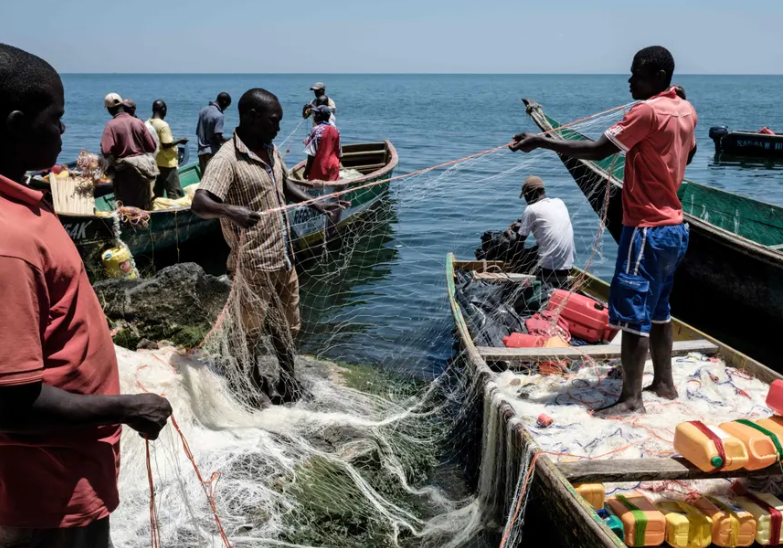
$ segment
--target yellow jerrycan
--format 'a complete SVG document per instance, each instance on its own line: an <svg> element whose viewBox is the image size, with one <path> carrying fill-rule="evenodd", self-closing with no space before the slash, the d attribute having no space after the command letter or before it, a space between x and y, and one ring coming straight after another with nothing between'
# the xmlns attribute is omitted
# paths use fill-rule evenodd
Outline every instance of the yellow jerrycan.
<svg viewBox="0 0 783 548"><path fill-rule="evenodd" d="M704 472L712 472L721 470L732 471L742 468L748 463L748 455L744 443L713 425L708 425L700 421L688 421L678 425L675 431L674 442L674 449L690 462Z"/></svg>
<svg viewBox="0 0 783 548"><path fill-rule="evenodd" d="M722 548L750 547L755 541L757 528L755 519L751 514L731 500L710 496L701 496L693 502L693 506L700 510L705 515L711 518L712 524L712 543Z"/></svg>
<svg viewBox="0 0 783 548"><path fill-rule="evenodd" d="M575 485L574 487L577 493L581 496L591 505L594 510L598 511L603 509L605 504L605 489L604 485L599 483L600 484L583 484Z"/></svg>
<svg viewBox="0 0 783 548"><path fill-rule="evenodd" d="M688 503L679 501L662 501L654 504L664 515L666 519L666 534L665 539L667 543L675 548L706 548L712 544L712 519Z"/></svg>
<svg viewBox="0 0 783 548"><path fill-rule="evenodd" d="M742 419L720 424L720 429L738 439L746 445L749 461L744 467L748 470L757 470L771 466L783 458L783 448L778 437L774 432L748 420Z"/></svg>

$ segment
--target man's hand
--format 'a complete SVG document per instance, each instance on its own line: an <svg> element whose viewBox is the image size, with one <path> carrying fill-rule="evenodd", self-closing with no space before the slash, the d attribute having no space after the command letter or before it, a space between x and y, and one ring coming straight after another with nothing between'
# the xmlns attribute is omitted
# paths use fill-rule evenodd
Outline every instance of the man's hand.
<svg viewBox="0 0 783 548"><path fill-rule="evenodd" d="M348 201L344 201L338 200L334 202L324 203L320 204L320 209L323 214L327 215L332 223L335 224L338 222L341 211L349 207L352 204Z"/></svg>
<svg viewBox="0 0 783 548"><path fill-rule="evenodd" d="M538 134L526 132L513 136L514 143L508 146L511 151L520 151L528 153L541 147L541 143L542 137Z"/></svg>
<svg viewBox="0 0 783 548"><path fill-rule="evenodd" d="M514 233L517 233L521 227L521 223L518 221L509 226L509 230Z"/></svg>
<svg viewBox="0 0 783 548"><path fill-rule="evenodd" d="M246 208L238 206L232 206L230 214L230 219L236 224L245 229L250 228L257 224L261 218L261 214L257 212L253 212Z"/></svg>
<svg viewBox="0 0 783 548"><path fill-rule="evenodd" d="M137 431L143 437L153 440L157 438L160 432L166 424L172 413L172 409L168 400L160 396L153 394L140 394L133 397L129 405L128 417L122 422Z"/></svg>

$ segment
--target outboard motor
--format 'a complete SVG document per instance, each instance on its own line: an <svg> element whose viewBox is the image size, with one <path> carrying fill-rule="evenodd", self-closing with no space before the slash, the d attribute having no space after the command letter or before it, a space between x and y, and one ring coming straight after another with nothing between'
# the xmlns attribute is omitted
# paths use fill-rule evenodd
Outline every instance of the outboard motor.
<svg viewBox="0 0 783 548"><path fill-rule="evenodd" d="M722 139L730 133L728 126L716 126L709 129L709 137L714 141L715 147L715 153L719 155L722 151Z"/></svg>

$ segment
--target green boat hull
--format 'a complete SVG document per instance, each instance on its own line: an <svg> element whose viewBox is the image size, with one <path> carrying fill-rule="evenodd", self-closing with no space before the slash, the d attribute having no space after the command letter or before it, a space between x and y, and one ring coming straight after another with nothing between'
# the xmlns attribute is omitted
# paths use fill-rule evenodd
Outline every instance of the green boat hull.
<svg viewBox="0 0 783 548"><path fill-rule="evenodd" d="M772 333L783 333L783 235L783 208L686 180L678 192L690 231L689 249L683 262L677 271L671 301L673 314L705 331L712 333L741 351L762 362L775 364L779 362ZM624 158L618 157L610 174L613 158L594 163L561 156L563 162L596 212L600 214L603 210L608 179L610 187L606 227L617 242L622 228L622 184ZM528 101L528 112L541 129L559 128L561 124L544 114L539 104ZM585 136L566 128L558 133L566 140L586 140Z"/></svg>

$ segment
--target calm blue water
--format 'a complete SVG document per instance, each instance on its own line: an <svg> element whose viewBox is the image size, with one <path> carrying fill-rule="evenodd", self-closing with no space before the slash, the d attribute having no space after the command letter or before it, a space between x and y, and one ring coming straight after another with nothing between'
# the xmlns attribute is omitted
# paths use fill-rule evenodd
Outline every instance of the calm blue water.
<svg viewBox="0 0 783 548"><path fill-rule="evenodd" d="M572 215L579 252L578 266L586 264L599 221L563 167L551 157L498 154L468 165L440 180L432 174L396 184L379 220L359 243L350 269L326 268L327 275L305 277L303 289L308 350L349 361L367 360L418 373L440 371L451 353L452 323L445 296L444 260L447 252L470 259L483 231L507 226L521 215L523 207L518 198L521 179L534 172L546 178L548 192L565 200ZM333 75L325 78L329 95L338 103L338 124L345 143L391 139L401 158L396 174L407 173L506 143L515 132L534 129L519 98L535 98L553 118L569 122L631 101L625 76L445 75ZM238 123L235 105L240 95L250 87L265 87L279 96L286 114L278 143L291 133L300 120L301 105L312 98L309 86L324 78L304 75L65 75L67 128L61 161L72 160L83 147L95 151L108 116L101 103L106 92L117 92L138 102L140 117L147 118L152 101L161 97L169 106L168 120L175 135L191 137L191 157L198 110L222 91L230 92L235 101L227 115L227 129ZM698 152L686 175L693 180L783 205L783 172L764 168L713 166L713 146L707 135L710 125L755 129L766 126L783 131L783 111L778 103L783 94L783 77L683 76L675 80L684 86L699 115ZM615 244L605 238L590 270L603 278L611 275ZM301 159L306 123L287 145L289 166ZM514 166L525 168L515 173L487 179Z"/></svg>

